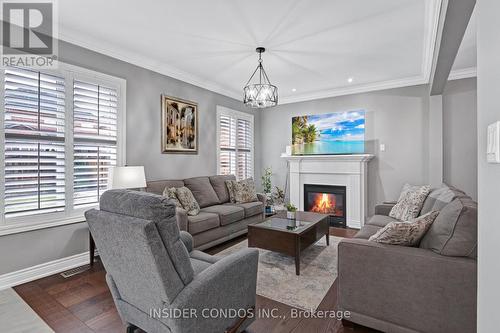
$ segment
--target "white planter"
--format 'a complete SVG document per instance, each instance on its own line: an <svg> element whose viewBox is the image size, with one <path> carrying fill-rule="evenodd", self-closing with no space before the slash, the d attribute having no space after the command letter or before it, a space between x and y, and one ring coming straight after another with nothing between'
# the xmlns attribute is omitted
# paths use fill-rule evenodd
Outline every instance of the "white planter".
<svg viewBox="0 0 500 333"><path fill-rule="evenodd" d="M290 219L295 219L295 212L289 211L287 211L287 218Z"/></svg>

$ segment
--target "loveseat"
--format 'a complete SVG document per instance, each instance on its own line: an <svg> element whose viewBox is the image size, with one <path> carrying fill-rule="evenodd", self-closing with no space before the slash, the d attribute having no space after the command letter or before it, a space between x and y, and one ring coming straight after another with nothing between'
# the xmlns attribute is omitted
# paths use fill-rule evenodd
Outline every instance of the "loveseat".
<svg viewBox="0 0 500 333"><path fill-rule="evenodd" d="M406 247L376 243L367 239L389 223L396 220L388 216L394 203L387 203L377 206L375 210L376 214L363 226L353 239L343 239L338 245L338 295L339 309L351 312L348 321L386 332L437 332L441 333L476 332L477 258L477 204L463 192L451 187L445 187L431 191L425 201L420 215L436 210L441 211L421 241L419 247Z"/></svg>
<svg viewBox="0 0 500 333"><path fill-rule="evenodd" d="M236 180L235 175L215 175L217 176L197 177L180 180L159 180L147 182L147 187L145 191L161 195L166 187L174 187L178 188L184 186L190 189L199 205L201 209L199 214L194 216L189 216L183 208L176 208L177 221L181 230L189 232L193 236L194 244L194 248L201 250L206 249L246 233L248 224L260 222L264 219L265 204L266 198L263 194L257 194L259 201L238 204L230 202L229 193L225 181L228 180Z"/></svg>

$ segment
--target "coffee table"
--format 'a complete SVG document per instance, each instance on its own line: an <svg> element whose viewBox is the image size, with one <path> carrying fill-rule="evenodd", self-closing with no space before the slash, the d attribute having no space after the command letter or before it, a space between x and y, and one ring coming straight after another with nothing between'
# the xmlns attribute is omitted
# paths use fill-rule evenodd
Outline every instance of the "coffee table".
<svg viewBox="0 0 500 333"><path fill-rule="evenodd" d="M310 212L296 212L296 222L297 226L292 227L293 220L286 219L286 212L280 213L266 219L262 222L256 224L248 225L248 246L260 248L289 255L295 257L296 275L300 275L300 252L316 242L324 236L326 236L326 242L329 246L329 230L328 215Z"/></svg>

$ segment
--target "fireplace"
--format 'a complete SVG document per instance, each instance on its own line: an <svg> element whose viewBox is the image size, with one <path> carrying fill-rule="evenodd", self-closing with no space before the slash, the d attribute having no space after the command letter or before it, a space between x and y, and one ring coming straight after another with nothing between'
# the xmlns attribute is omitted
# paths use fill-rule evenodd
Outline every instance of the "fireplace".
<svg viewBox="0 0 500 333"><path fill-rule="evenodd" d="M331 226L341 227L346 228L346 186L317 185L313 184L304 184L304 210L307 211L321 213L329 215L329 222Z"/></svg>

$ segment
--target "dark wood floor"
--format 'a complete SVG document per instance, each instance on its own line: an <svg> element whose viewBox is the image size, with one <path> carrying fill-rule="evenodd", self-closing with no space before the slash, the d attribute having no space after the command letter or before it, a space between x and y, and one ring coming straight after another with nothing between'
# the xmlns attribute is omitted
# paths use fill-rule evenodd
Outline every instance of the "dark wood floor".
<svg viewBox="0 0 500 333"><path fill-rule="evenodd" d="M100 332L125 332L125 328L122 323L117 312L105 280L105 272L100 261L97 261L93 268L85 272L69 278L63 278L58 274L15 287L16 291L53 330L57 332L85 333ZM360 333L377 332L360 326L351 327L344 327L341 321L334 319L273 319L259 318L247 329L249 333L271 332L276 333L328 332L333 333ZM257 309L277 309L279 316L289 316L292 307L261 296L257 296ZM317 310L332 310L336 308L337 298L337 283L335 282L329 290ZM342 237L352 237L357 231L350 229L330 228L330 235ZM243 240L245 236L238 238L206 251L213 255Z"/></svg>

